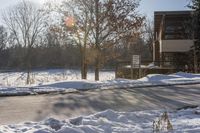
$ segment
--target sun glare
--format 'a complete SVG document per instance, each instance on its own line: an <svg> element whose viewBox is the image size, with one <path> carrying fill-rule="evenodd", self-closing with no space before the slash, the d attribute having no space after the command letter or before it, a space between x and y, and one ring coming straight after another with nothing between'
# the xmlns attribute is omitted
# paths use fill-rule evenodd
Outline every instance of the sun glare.
<svg viewBox="0 0 200 133"><path fill-rule="evenodd" d="M65 19L65 23L67 27L74 27L75 25L75 21L74 17L68 17Z"/></svg>

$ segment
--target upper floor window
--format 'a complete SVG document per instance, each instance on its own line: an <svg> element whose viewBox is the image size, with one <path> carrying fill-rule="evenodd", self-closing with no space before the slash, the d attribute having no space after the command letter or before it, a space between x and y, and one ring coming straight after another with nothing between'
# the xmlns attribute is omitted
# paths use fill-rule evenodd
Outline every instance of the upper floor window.
<svg viewBox="0 0 200 133"><path fill-rule="evenodd" d="M164 28L164 32L163 36L164 34L163 38L166 40L182 39L189 39L190 37L189 31L185 29L188 29L185 27L187 27L185 23L183 22L185 22L184 19L172 18L174 19L170 18L171 19L167 18L166 17Z"/></svg>

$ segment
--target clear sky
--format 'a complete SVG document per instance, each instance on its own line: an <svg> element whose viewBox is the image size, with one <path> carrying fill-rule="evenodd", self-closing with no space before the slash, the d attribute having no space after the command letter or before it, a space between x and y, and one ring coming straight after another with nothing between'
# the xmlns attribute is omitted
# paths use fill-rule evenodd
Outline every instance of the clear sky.
<svg viewBox="0 0 200 133"><path fill-rule="evenodd" d="M189 2L189 0L141 0L141 1L139 9L139 13L140 12L148 16L148 18L153 18L153 12L155 11L159 11L176 10L186 10L187 8L186 6ZM2 10L16 3L21 0L0 0L0 10ZM31 1L39 3L43 3L44 1L48 1L46 0L31 0ZM62 1L60 0L53 0L56 1ZM1 22L1 18L0 20Z"/></svg>
<svg viewBox="0 0 200 133"><path fill-rule="evenodd" d="M139 11L145 14L150 18L153 18L153 15L154 11L170 11L183 10L187 10L187 4L191 1L189 0L141 0L140 7L139 6Z"/></svg>

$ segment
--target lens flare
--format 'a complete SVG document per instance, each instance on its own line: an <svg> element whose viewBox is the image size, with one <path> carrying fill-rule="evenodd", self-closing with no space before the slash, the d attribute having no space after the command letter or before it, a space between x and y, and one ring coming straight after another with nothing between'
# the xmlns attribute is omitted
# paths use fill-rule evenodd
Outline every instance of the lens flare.
<svg viewBox="0 0 200 133"><path fill-rule="evenodd" d="M74 17L68 17L65 19L65 23L67 27L74 27L75 25L75 21Z"/></svg>

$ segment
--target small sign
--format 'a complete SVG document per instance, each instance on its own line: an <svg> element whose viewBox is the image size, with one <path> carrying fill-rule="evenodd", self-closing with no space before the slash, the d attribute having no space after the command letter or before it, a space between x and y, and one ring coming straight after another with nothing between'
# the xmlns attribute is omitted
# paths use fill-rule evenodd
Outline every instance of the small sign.
<svg viewBox="0 0 200 133"><path fill-rule="evenodd" d="M140 68L140 63L141 65L140 60L140 55L133 55L132 58L132 68Z"/></svg>

